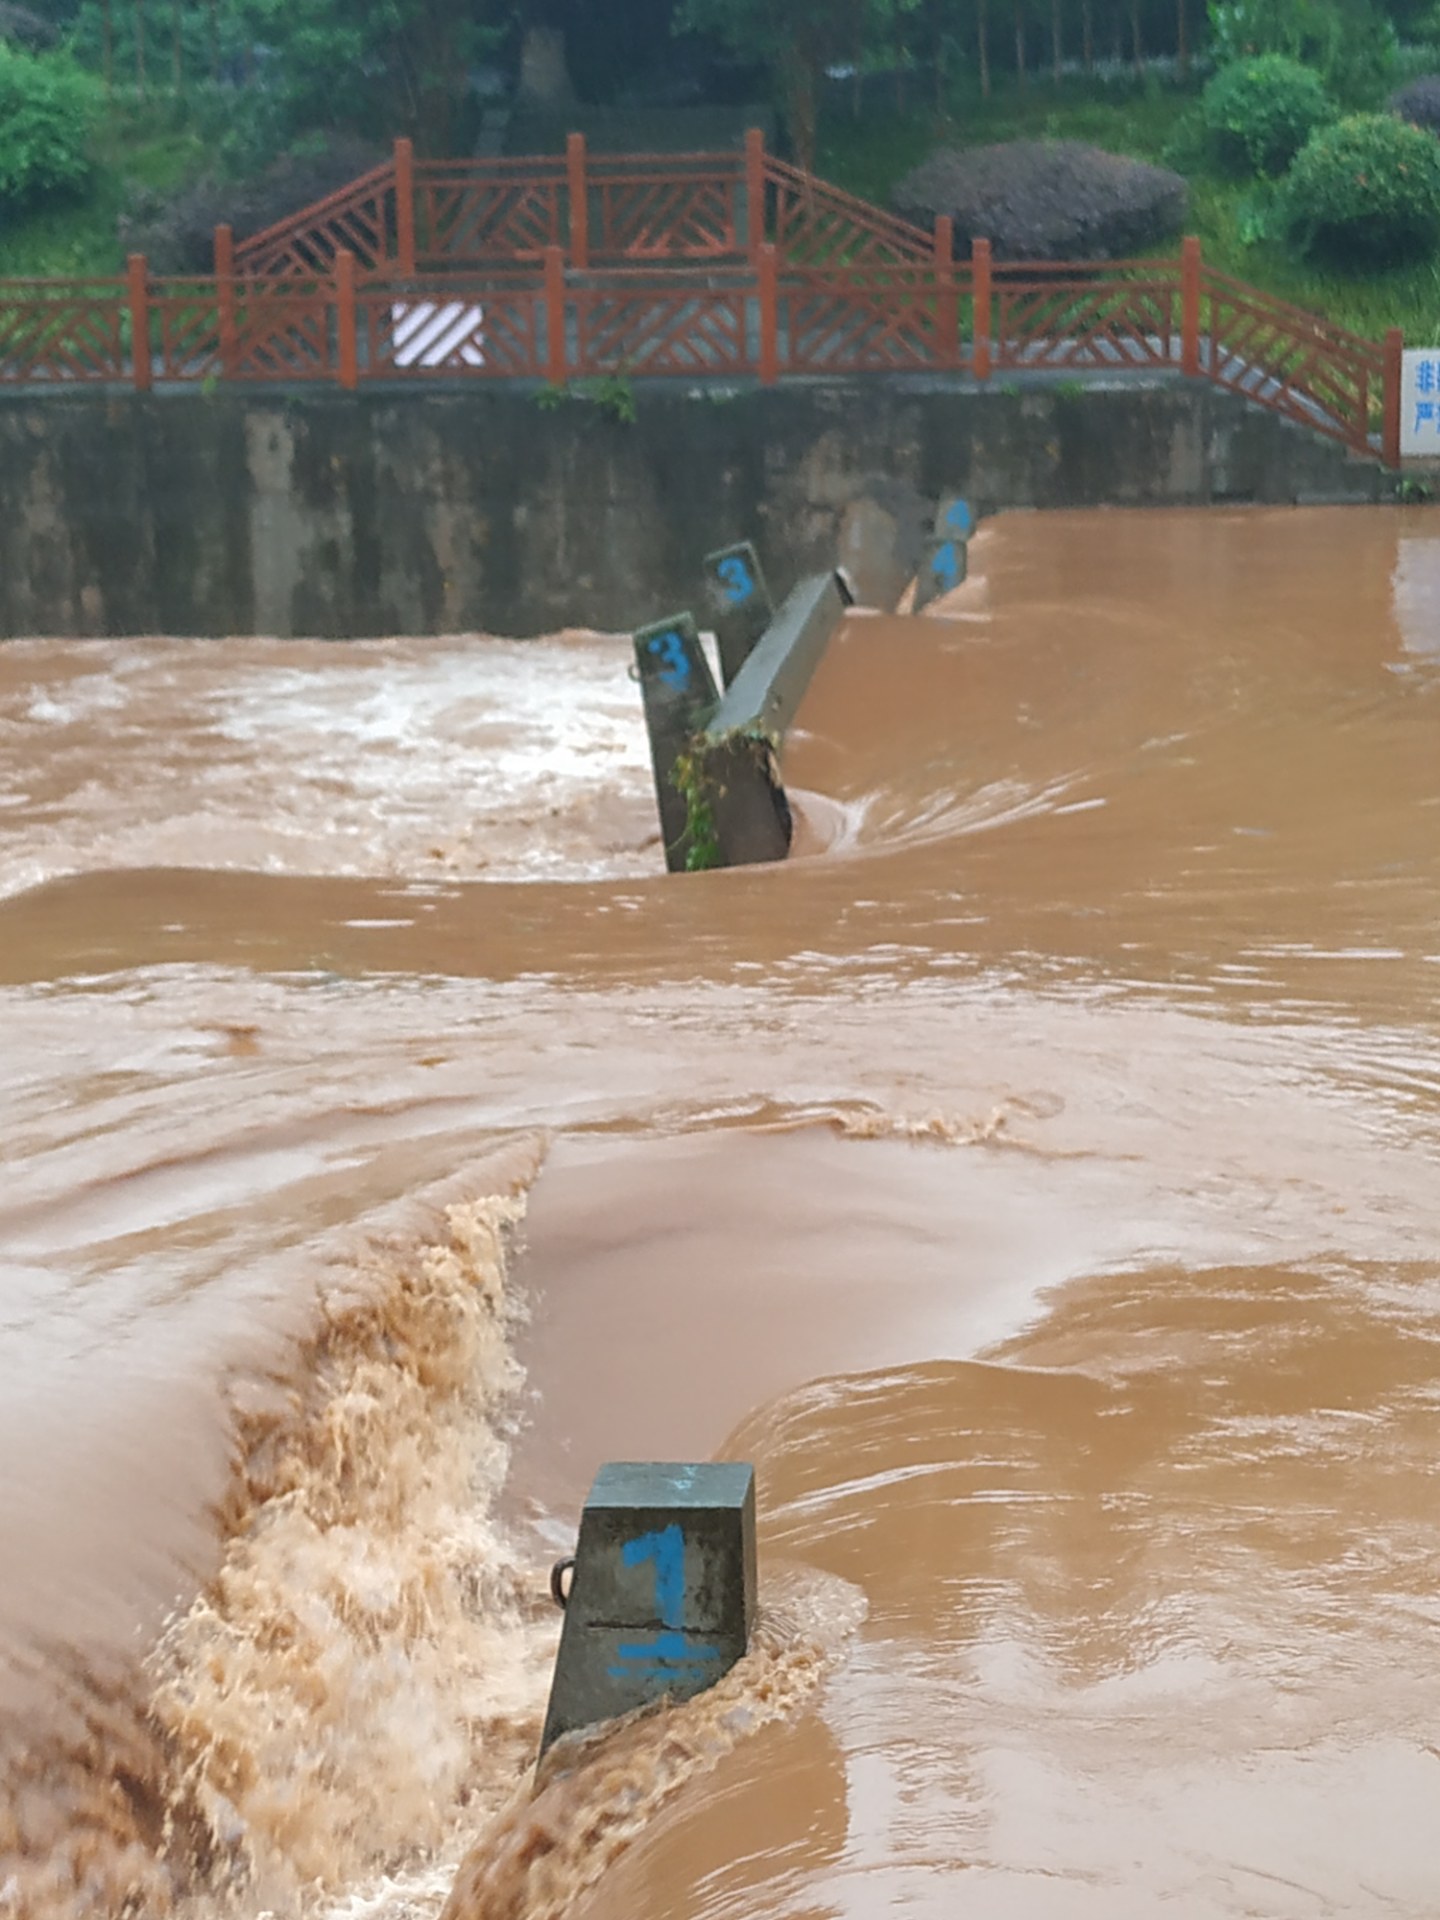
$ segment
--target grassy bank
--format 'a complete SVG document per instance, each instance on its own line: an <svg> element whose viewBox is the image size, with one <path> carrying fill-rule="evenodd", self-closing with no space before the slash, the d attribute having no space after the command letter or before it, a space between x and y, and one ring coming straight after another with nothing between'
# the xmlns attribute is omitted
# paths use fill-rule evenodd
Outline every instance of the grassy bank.
<svg viewBox="0 0 1440 1920"><path fill-rule="evenodd" d="M119 221L137 192L173 190L203 170L207 155L204 143L172 102L117 102L107 113L96 135L94 176L88 196L69 204L54 204L27 218L0 222L0 277L111 275L122 271L125 249L119 233Z"/></svg>
<svg viewBox="0 0 1440 1920"><path fill-rule="evenodd" d="M978 145L1018 138L1077 138L1138 159L1164 164L1179 127L1198 101L1198 84L1159 81L1035 78L1022 90L1009 78L998 78L990 100L956 89L944 116L919 108L852 116L837 103L822 125L818 167L827 178L883 205L899 179L939 144ZM112 274L121 270L125 250L117 224L138 191L174 188L204 170L209 149L173 101L116 102L97 137L97 165L91 194L82 202L0 227L0 276ZM1412 344L1440 344L1440 257L1414 267L1361 276L1340 275L1305 266L1274 241L1257 236L1256 188L1183 164L1190 181L1189 231L1198 235L1211 265L1372 338L1399 324Z"/></svg>
<svg viewBox="0 0 1440 1920"><path fill-rule="evenodd" d="M837 111L823 128L817 166L826 177L871 200L887 205L894 185L938 144L981 145L1014 139L1075 138L1139 160L1174 165L1190 179L1190 211L1186 229L1200 238L1206 258L1215 267L1371 338L1398 324L1413 345L1440 344L1440 257L1415 266L1367 275L1342 275L1307 266L1274 241L1255 237L1257 196L1253 183L1237 182L1166 159L1181 120L1197 106L1199 84L1119 81L1109 83L1035 78L1021 91L1010 79L998 80L990 101L964 94L953 95L947 114L868 114L857 119Z"/></svg>

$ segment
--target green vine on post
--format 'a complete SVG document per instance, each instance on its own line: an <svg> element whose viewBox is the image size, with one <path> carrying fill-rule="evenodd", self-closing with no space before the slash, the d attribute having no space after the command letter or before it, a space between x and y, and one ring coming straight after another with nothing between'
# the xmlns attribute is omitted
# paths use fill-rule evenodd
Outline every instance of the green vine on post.
<svg viewBox="0 0 1440 1920"><path fill-rule="evenodd" d="M685 871L692 872L718 869L722 862L716 822L703 764L703 742L693 741L690 751L677 756L671 772L672 783L687 805L685 833L688 844Z"/></svg>
<svg viewBox="0 0 1440 1920"><path fill-rule="evenodd" d="M688 751L677 756L671 771L671 782L686 804L686 872L716 870L724 864L713 802L727 790L717 782L711 761L718 760L722 765L740 749L764 764L768 778L775 784L774 761L779 745L778 738L758 726L740 726L722 734L696 736Z"/></svg>

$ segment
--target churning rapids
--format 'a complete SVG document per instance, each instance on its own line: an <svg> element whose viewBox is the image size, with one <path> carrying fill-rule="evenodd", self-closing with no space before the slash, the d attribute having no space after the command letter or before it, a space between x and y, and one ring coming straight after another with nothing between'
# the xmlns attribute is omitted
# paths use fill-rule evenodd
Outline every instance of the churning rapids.
<svg viewBox="0 0 1440 1920"><path fill-rule="evenodd" d="M924 619L852 617L819 672L785 754L802 840L785 867L665 878L626 644L578 634L535 643L15 643L0 648L0 1437L0 1916L372 1920L870 1920L893 1911L986 1920L1436 1915L1440 1894L1440 527L1424 509L1005 516L981 528L967 585ZM558 1629L544 1586L600 1459L752 1457L760 1480L763 1627L748 1660L703 1700L613 1728L538 1782L529 1775Z"/></svg>

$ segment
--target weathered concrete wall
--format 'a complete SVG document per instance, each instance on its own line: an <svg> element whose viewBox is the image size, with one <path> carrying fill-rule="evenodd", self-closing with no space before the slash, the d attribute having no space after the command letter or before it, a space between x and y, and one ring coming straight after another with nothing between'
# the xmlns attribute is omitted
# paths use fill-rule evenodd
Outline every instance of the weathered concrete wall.
<svg viewBox="0 0 1440 1920"><path fill-rule="evenodd" d="M480 630L527 634L573 623L625 629L697 601L701 556L723 542L754 536L777 597L801 574L833 565L845 509L863 483L883 477L933 496L962 491L981 508L1388 498L1394 482L1332 444L1195 381L1119 382L1107 389L1037 382L1023 388L875 378L709 395L664 382L637 391L638 422L619 422L584 400L542 410L532 390L484 387L126 395L10 395L0 400L0 634L262 633L333 636Z"/></svg>

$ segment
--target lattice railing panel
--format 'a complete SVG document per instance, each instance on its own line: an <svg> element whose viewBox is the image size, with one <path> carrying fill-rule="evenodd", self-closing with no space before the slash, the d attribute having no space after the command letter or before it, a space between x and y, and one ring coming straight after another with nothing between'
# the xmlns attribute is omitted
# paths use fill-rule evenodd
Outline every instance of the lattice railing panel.
<svg viewBox="0 0 1440 1920"><path fill-rule="evenodd" d="M796 265L841 265L916 264L934 258L934 235L768 155L765 174L773 198L773 235L783 262Z"/></svg>
<svg viewBox="0 0 1440 1920"><path fill-rule="evenodd" d="M129 322L123 283L106 280L89 282L0 281L0 384L115 381L129 376L128 334Z"/></svg>
<svg viewBox="0 0 1440 1920"><path fill-rule="evenodd" d="M393 257L396 226L394 165L387 163L331 196L236 244L234 254L236 270L261 279L330 273L336 253L343 249L353 252L362 271L378 269Z"/></svg>
<svg viewBox="0 0 1440 1920"><path fill-rule="evenodd" d="M1207 311L1204 323L1204 370L1215 383L1362 451L1372 451L1372 433L1384 387L1384 355L1379 345L1208 270L1201 277Z"/></svg>
<svg viewBox="0 0 1440 1920"><path fill-rule="evenodd" d="M220 310L216 281L179 281L162 279L150 282L151 338L159 353L154 375L166 379L204 379L222 372Z"/></svg>
<svg viewBox="0 0 1440 1920"><path fill-rule="evenodd" d="M264 288L243 284L238 291L235 321L235 346L228 377L260 381L284 381L334 378L337 363L332 341L334 302L330 289L324 286L292 287L282 284Z"/></svg>
<svg viewBox="0 0 1440 1920"><path fill-rule="evenodd" d="M562 244L565 237L563 180L557 172L535 176L506 173L482 176L464 175L453 169L423 168L417 194L416 262L423 268L472 265L483 261L536 260L546 247Z"/></svg>
<svg viewBox="0 0 1440 1920"><path fill-rule="evenodd" d="M442 282L417 283L401 292L385 287L363 287L357 298L360 376L390 378L448 375L456 377L538 378L545 372L542 348L542 296L535 285L460 282L449 276Z"/></svg>
<svg viewBox="0 0 1440 1920"><path fill-rule="evenodd" d="M745 250L740 234L740 182L733 174L679 179L649 178L603 180L593 195L598 217L592 222L590 251L593 260L689 260L731 257Z"/></svg>
<svg viewBox="0 0 1440 1920"><path fill-rule="evenodd" d="M1153 275L1116 278L1130 271L1107 264L1104 268L1048 266L996 269L992 326L996 366L1004 368L1111 369L1179 366L1181 355L1180 295L1177 269L1168 266Z"/></svg>
<svg viewBox="0 0 1440 1920"><path fill-rule="evenodd" d="M613 284L577 289L570 296L575 319L578 373L584 376L614 374L629 376L663 375L728 376L752 370L754 362L747 350L747 292L741 287L723 290L710 287L677 288L672 275L663 280L617 287Z"/></svg>
<svg viewBox="0 0 1440 1920"><path fill-rule="evenodd" d="M874 371L926 371L959 366L958 293L943 294L934 271L889 268L877 271L860 269L807 273L787 272L780 290L780 363L783 371L806 373Z"/></svg>

